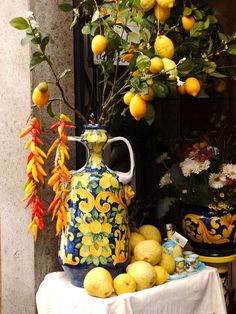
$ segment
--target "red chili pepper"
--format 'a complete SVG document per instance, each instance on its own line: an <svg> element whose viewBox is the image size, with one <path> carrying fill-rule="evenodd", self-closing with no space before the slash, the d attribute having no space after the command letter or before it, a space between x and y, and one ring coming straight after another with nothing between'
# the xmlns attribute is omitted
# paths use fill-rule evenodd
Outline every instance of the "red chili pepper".
<svg viewBox="0 0 236 314"><path fill-rule="evenodd" d="M35 196L33 193L32 195L28 200L28 202L27 202L25 207L23 208L27 208L34 200Z"/></svg>
<svg viewBox="0 0 236 314"><path fill-rule="evenodd" d="M39 138L37 136L35 142L39 143L43 145L43 141Z"/></svg>
<svg viewBox="0 0 236 314"><path fill-rule="evenodd" d="M64 126L65 128L74 129L77 127L73 125L71 125L65 124Z"/></svg>
<svg viewBox="0 0 236 314"><path fill-rule="evenodd" d="M51 203L48 209L49 212L52 211L52 210L57 204L60 199L60 198L59 194L58 197L57 195Z"/></svg>
<svg viewBox="0 0 236 314"><path fill-rule="evenodd" d="M55 129L56 128L60 125L60 122L57 122L51 126L50 129L51 130Z"/></svg>
<svg viewBox="0 0 236 314"><path fill-rule="evenodd" d="M30 152L27 158L27 164L28 164L30 160L31 160L34 155L32 152Z"/></svg>
<svg viewBox="0 0 236 314"><path fill-rule="evenodd" d="M33 119L32 117L31 124L36 130L40 135L42 132L41 127L40 129L40 125L37 119L37 118L34 117Z"/></svg>
<svg viewBox="0 0 236 314"><path fill-rule="evenodd" d="M37 201L40 207L43 211L47 211L46 210L43 204L40 200L41 199L37 198Z"/></svg>
<svg viewBox="0 0 236 314"><path fill-rule="evenodd" d="M33 127L34 126L30 125L26 127L19 135L20 138L24 137L26 135L32 131Z"/></svg>

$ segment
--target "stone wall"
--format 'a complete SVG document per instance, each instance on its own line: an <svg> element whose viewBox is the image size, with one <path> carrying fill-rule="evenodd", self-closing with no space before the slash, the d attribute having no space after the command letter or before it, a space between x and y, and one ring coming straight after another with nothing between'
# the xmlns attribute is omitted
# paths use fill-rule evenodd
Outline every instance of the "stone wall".
<svg viewBox="0 0 236 314"><path fill-rule="evenodd" d="M51 222L51 217L47 216L44 234L40 233L35 246L31 235L26 234L27 227L31 219L30 209L25 209L21 201L23 194L23 185L26 178L25 170L27 153L24 149L24 139L19 141L18 134L25 126L30 113L32 89L41 81L53 79L46 63L41 65L30 74L29 67L30 57L33 48L28 46L22 47L19 43L25 32L16 30L9 25L9 20L17 16L23 16L27 10L35 11L35 16L40 25L40 30L45 34L50 34L49 51L57 73L61 73L66 68L73 68L73 35L69 28L72 16L59 11L57 7L58 1L42 1L12 0L11 2L1 1L0 6L0 17L1 37L0 64L1 68L0 75L0 111L1 115L0 126L1 130L0 135L1 154L0 165L1 180L0 195L0 207L2 231L2 270L3 314L11 314L20 313L31 314L35 312L35 294L46 273L59 269L57 261L57 239L55 235L55 226ZM45 152L49 147L50 143L56 135L47 130L55 121L46 114L46 109L33 112L41 122L44 133L43 137ZM68 99L73 105L74 93L73 72L62 81ZM40 191L46 208L54 194L45 186ZM50 84L51 97L59 96L58 91ZM53 156L48 161L47 172L49 173L53 165ZM55 104L53 108L55 113L59 113L60 104ZM62 111L73 117L73 113L62 106ZM69 167L74 168L74 159L73 155Z"/></svg>

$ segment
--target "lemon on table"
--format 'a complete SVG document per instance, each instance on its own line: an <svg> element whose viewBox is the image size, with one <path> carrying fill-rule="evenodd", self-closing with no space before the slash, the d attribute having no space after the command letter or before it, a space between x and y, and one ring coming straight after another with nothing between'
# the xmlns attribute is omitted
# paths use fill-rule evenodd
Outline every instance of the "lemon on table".
<svg viewBox="0 0 236 314"><path fill-rule="evenodd" d="M156 0L159 5L160 6L164 8L172 8L174 6L175 2L175 0Z"/></svg>
<svg viewBox="0 0 236 314"><path fill-rule="evenodd" d="M93 52L95 55L99 55L103 53L106 49L107 45L107 40L105 36L98 34L100 35L97 35L92 39L91 48Z"/></svg>
<svg viewBox="0 0 236 314"><path fill-rule="evenodd" d="M181 18L183 29L184 27L184 30L188 32L196 22L193 16L184 16Z"/></svg>
<svg viewBox="0 0 236 314"><path fill-rule="evenodd" d="M49 99L49 93L48 86L47 82L40 82L35 88L33 92L32 97L33 103L37 105L38 108L41 108L47 104Z"/></svg>
<svg viewBox="0 0 236 314"><path fill-rule="evenodd" d="M140 0L140 7L146 12L150 10L155 6L156 2L156 0Z"/></svg>
<svg viewBox="0 0 236 314"><path fill-rule="evenodd" d="M137 94L131 99L129 107L131 115L138 121L142 119L145 115L147 110L147 105L146 101L139 95Z"/></svg>
<svg viewBox="0 0 236 314"><path fill-rule="evenodd" d="M137 291L153 287L156 283L156 273L153 267L148 262L142 261L137 261L133 263L128 265L126 269L127 273L133 277L136 282L136 289Z"/></svg>
<svg viewBox="0 0 236 314"><path fill-rule="evenodd" d="M162 60L163 62L164 70L169 76L169 80L176 80L177 76L178 76L178 72L176 63L172 60L168 58L163 58Z"/></svg>
<svg viewBox="0 0 236 314"><path fill-rule="evenodd" d="M139 229L139 233L143 235L147 240L154 240L160 243L162 242L162 240L160 232L158 228L152 225L147 224L142 226Z"/></svg>
<svg viewBox="0 0 236 314"><path fill-rule="evenodd" d="M116 294L119 295L124 293L133 292L136 290L136 282L132 276L126 273L122 273L124 274L120 274L113 280L113 284Z"/></svg>
<svg viewBox="0 0 236 314"><path fill-rule="evenodd" d="M170 8L164 8L158 5L158 4L157 2L154 8L154 10L155 18L162 24L164 24L169 17L170 15Z"/></svg>
<svg viewBox="0 0 236 314"><path fill-rule="evenodd" d="M163 266L154 266L154 270L156 271L156 277L157 275L156 284L159 285L160 285L164 283L169 279L169 275L165 268L161 267Z"/></svg>
<svg viewBox="0 0 236 314"><path fill-rule="evenodd" d="M162 266L168 273L169 274L173 274L175 270L175 261L172 255L166 254L168 253L163 252L161 258L160 263L159 261L159 266Z"/></svg>
<svg viewBox="0 0 236 314"><path fill-rule="evenodd" d="M131 100L135 95L135 93L131 91L129 91L125 93L123 97L123 100L126 105L129 106Z"/></svg>
<svg viewBox="0 0 236 314"><path fill-rule="evenodd" d="M110 296L112 294L113 288L112 284L113 280L111 275L107 269L100 267L95 267L86 274L84 281L84 287L88 294L95 297L105 298Z"/></svg>
<svg viewBox="0 0 236 314"><path fill-rule="evenodd" d="M162 58L167 58L172 59L174 55L175 51L174 45L171 39L168 37L164 35L158 35L156 38L154 45L155 53L161 57Z"/></svg>
<svg viewBox="0 0 236 314"><path fill-rule="evenodd" d="M185 82L185 92L190 95L195 97L196 96L197 96L200 91L201 88L200 81L194 77L189 77Z"/></svg>
<svg viewBox="0 0 236 314"><path fill-rule="evenodd" d="M145 261L151 264L151 265L155 265L158 264L161 258L162 252L162 247L157 241L153 240L144 240L136 245L134 249L134 256L137 261Z"/></svg>
<svg viewBox="0 0 236 314"><path fill-rule="evenodd" d="M132 253L136 245L140 242L145 240L145 237L141 234L137 232L132 232L130 233L130 237L129 241L131 246L131 249Z"/></svg>
<svg viewBox="0 0 236 314"><path fill-rule="evenodd" d="M153 88L149 87L148 88L148 93L146 94L141 94L142 99L144 99L146 101L151 101L155 98L155 94Z"/></svg>

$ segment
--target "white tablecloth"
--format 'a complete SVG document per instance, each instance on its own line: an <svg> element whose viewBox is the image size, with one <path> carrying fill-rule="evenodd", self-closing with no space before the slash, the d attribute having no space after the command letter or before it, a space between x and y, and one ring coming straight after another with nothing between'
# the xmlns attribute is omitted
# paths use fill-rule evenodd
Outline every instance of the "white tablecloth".
<svg viewBox="0 0 236 314"><path fill-rule="evenodd" d="M113 295L106 299L102 299L89 296L84 289L73 286L67 278L64 272L56 272L46 275L44 280L40 286L36 296L37 309L39 314L226 314L226 308L223 293L219 277L216 268L206 267L206 269L189 277L169 282L159 286L133 293L128 293L117 296Z"/></svg>

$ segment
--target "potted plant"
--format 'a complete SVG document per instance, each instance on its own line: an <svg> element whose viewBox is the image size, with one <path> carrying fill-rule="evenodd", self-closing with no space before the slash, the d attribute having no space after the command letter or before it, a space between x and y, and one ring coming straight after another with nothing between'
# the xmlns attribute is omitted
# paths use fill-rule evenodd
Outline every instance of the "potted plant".
<svg viewBox="0 0 236 314"><path fill-rule="evenodd" d="M141 0L123 1L82 1L75 7L68 3L61 3L58 8L66 12L73 12L72 29L81 18L85 23L81 32L91 39L91 48L94 54L94 61L101 68L100 101L99 116L90 111L87 117L72 106L68 100L61 81L71 70L67 69L58 75L47 49L51 38L42 34L32 11L28 12L25 18L17 17L10 22L13 27L26 31L26 36L22 39L21 44L32 43L35 48L30 65L30 71L45 61L50 68L54 78L53 82L41 82L33 91L32 117L29 124L19 137L32 134L26 146L30 151L27 162L27 179L25 187L27 206L32 206L32 221L28 229L33 231L36 240L38 230L44 228L43 216L45 209L38 193L38 184L44 182L45 172L43 168L44 159L56 149L55 166L47 183L54 189L55 197L49 207L57 221L56 227L58 235L62 233L62 240L59 254L64 265L73 271L84 267L90 268L101 264L106 266L110 263L117 268L117 264L128 262L128 228L122 229L127 223L126 207L130 202L133 193L127 182L132 177L133 165L132 150L128 143L131 159L131 168L128 174L113 174L104 164L101 156L108 139L105 125L111 125L113 121L132 115L139 122L143 117L150 126L155 119L155 108L158 100L166 97L173 92L186 93L191 96L197 96L201 88L201 81L206 81L210 78L222 79L231 73L223 57L228 54L236 54L235 43L235 33L231 36L224 33L216 17L216 11L206 5L198 6L189 1L160 0L154 1ZM83 135L75 140L83 143L88 149L89 158L86 167L75 173L68 170L65 162L69 157L68 137L67 130L73 128L70 118L62 113L58 116L53 113L53 107L61 101L76 113L79 119L85 124L90 123L84 129ZM49 128L58 130L58 136L46 155L39 146L43 143L40 138L41 128L35 116L45 105L48 113L57 121ZM55 84L60 95L56 98L50 98L50 84ZM88 167L96 172L96 180L90 180L92 176L88 172ZM116 208L124 212L121 216L114 214ZM96 199L101 192L104 198ZM120 72L120 64L126 65ZM112 224L115 220L117 231Z"/></svg>
<svg viewBox="0 0 236 314"><path fill-rule="evenodd" d="M164 154L158 159L167 171L161 179L159 184L161 189L167 186L171 187L176 191L178 196L182 201L184 205L183 218L182 222L184 231L194 249L200 254L209 256L230 255L235 253L236 247L236 206L236 164L235 159L236 147L235 134L231 133L225 120L225 116L221 116L222 120L217 122L218 128L207 132L198 139L185 141L185 148L179 161L172 162L168 154Z"/></svg>

